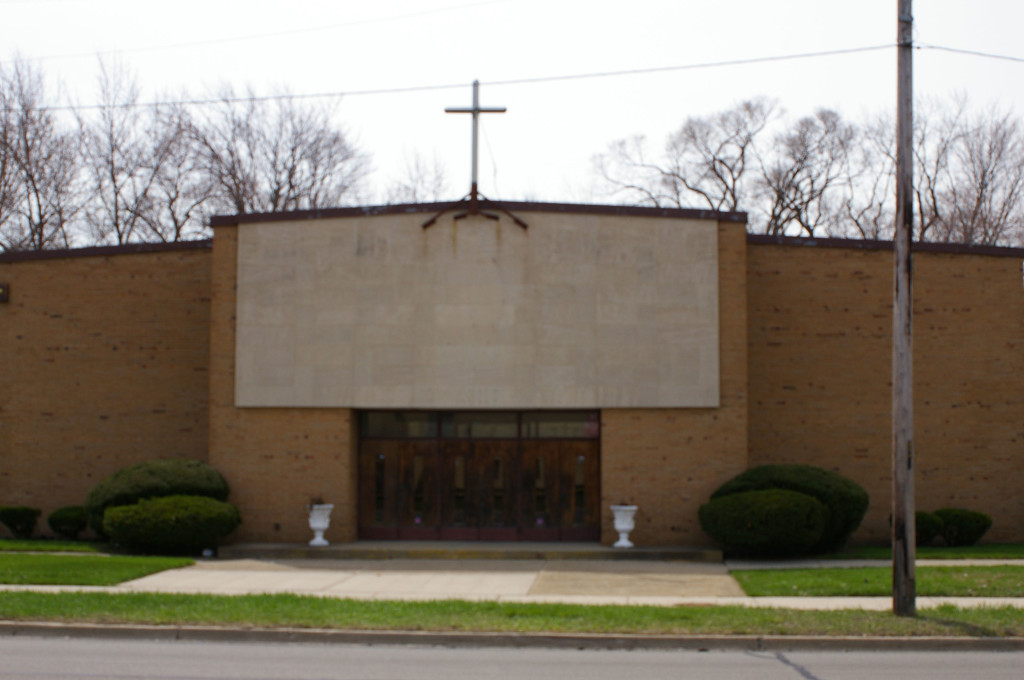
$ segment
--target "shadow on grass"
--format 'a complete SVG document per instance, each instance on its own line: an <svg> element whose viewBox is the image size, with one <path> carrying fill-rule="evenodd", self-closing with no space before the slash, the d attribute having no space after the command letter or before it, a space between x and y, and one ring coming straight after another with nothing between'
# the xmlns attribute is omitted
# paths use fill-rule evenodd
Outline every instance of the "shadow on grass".
<svg viewBox="0 0 1024 680"><path fill-rule="evenodd" d="M994 629L965 621L959 621L943 618L939 615L935 614L924 614L918 613L917 618L947 629L954 635L960 636L981 637L996 637L1013 636L1015 632L1007 630L1000 632Z"/></svg>

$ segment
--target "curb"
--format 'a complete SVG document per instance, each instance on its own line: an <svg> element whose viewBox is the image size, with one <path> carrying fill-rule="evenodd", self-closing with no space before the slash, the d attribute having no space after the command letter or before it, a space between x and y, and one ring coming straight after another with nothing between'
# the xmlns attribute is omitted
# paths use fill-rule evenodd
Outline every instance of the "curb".
<svg viewBox="0 0 1024 680"><path fill-rule="evenodd" d="M366 645L404 645L466 647L537 648L596 650L787 651L889 651L901 650L924 651L1024 651L1024 638L910 637L817 637L795 636L652 636L521 633L472 633L271 628L224 628L220 627L75 624L0 621L0 636L18 636L54 638L229 642L250 643L300 643Z"/></svg>

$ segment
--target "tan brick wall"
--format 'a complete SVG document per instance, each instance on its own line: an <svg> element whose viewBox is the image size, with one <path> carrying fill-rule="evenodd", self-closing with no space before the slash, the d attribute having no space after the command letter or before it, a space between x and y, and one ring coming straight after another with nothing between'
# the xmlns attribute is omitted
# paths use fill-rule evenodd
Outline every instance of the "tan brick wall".
<svg viewBox="0 0 1024 680"><path fill-rule="evenodd" d="M854 541L886 540L890 510L891 408L892 251L849 248L751 244L748 253L750 413L750 463L810 462L841 472L864 485L872 498L868 514ZM1024 523L1024 496L1020 493L1024 459L1024 295L1021 284L1021 258L917 251L914 268L914 309L915 472L917 508L928 511L947 506L969 507L992 514L995 522L987 540L1020 540Z"/></svg>
<svg viewBox="0 0 1024 680"><path fill-rule="evenodd" d="M696 512L716 487L747 468L747 298L745 270L746 236L743 224L719 223L719 291L721 400L719 409L607 409L602 411L602 542L611 543L616 539L609 505L621 503L637 504L636 529L630 538L638 545L706 545L711 541L700 529Z"/></svg>
<svg viewBox="0 0 1024 680"><path fill-rule="evenodd" d="M350 541L356 538L356 473L354 427L350 409L240 409L234 407L237 227L217 227L214 241L211 316L210 461L226 477L232 489L231 499L239 508L244 522L232 538L236 541L302 542L312 538L304 507L314 495L323 496L326 502L335 503L331 526L324 536L331 541Z"/></svg>
<svg viewBox="0 0 1024 680"><path fill-rule="evenodd" d="M11 300L0 308L0 504L24 504L44 510L38 529L48 534L44 517L58 507L80 503L96 482L125 465L153 458L184 457L205 460L207 456L210 256L208 248L154 252L0 261L0 282L11 284Z"/></svg>

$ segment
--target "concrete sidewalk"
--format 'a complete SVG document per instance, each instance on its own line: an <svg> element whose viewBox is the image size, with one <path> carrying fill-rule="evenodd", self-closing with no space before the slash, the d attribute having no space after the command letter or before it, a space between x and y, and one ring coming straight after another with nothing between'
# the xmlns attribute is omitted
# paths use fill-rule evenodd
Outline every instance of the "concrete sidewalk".
<svg viewBox="0 0 1024 680"><path fill-rule="evenodd" d="M634 560L553 560L399 559L377 560L290 559L215 559L199 561L194 566L162 572L112 587L50 586L2 586L4 590L179 593L228 595L282 593L364 600L425 600L454 599L478 601L676 606L695 605L731 605L801 609L845 609L890 610L893 604L890 597L747 597L730 574L730 568L779 568L863 566L885 566L889 562L854 562L828 561L767 563ZM1024 598L951 598L917 597L918 607L922 609L948 604L964 607L1009 605L1024 608ZM1020 564L1024 561L987 561L983 564ZM928 566L931 562L919 561L918 566Z"/></svg>

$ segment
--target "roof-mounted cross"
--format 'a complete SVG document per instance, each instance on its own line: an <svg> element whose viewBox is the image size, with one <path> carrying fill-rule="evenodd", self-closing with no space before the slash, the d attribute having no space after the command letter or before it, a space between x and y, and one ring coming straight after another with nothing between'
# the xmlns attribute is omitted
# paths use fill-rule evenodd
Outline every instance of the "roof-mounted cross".
<svg viewBox="0 0 1024 680"><path fill-rule="evenodd" d="M504 113L508 109L501 107L482 108L479 103L479 81L474 79L473 88L472 106L468 108L449 107L445 109L445 113L468 113L472 115L471 176L471 184L470 193L459 201L447 206L439 213L423 224L424 229L431 226L439 216L456 205L468 200L468 210L455 215L454 219L458 220L470 215L481 215L490 219L496 220L500 217L492 213L480 212L478 203L480 196L478 189L478 155L479 113ZM507 214L518 224L525 229L528 225L496 203L497 207Z"/></svg>

